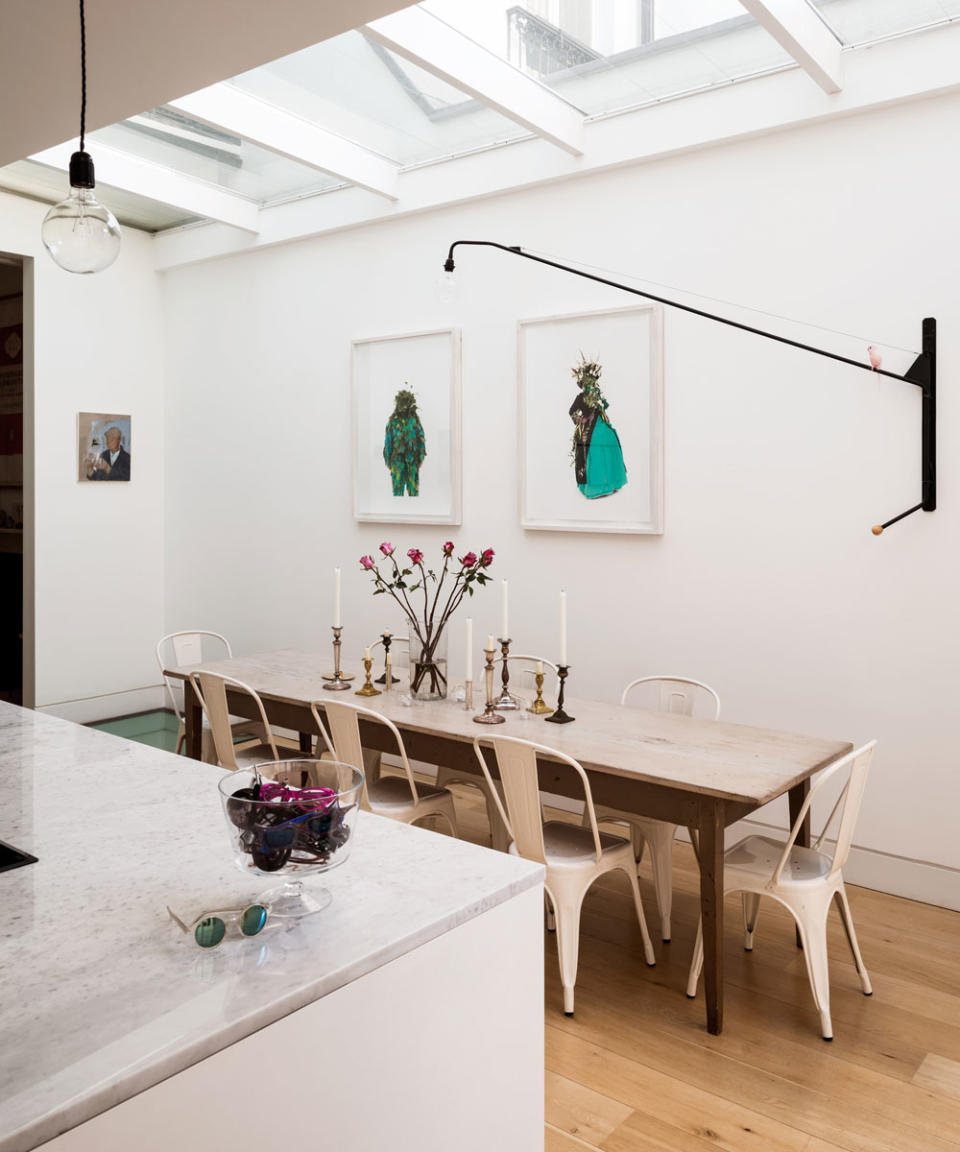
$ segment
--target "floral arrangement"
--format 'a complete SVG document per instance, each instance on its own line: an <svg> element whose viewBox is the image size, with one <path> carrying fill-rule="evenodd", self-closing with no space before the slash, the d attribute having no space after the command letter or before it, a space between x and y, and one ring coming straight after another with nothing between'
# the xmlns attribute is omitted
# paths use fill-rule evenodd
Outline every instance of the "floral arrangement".
<svg viewBox="0 0 960 1152"><path fill-rule="evenodd" d="M470 551L455 560L455 543L448 541L442 545L443 562L439 572L425 566L423 550L411 547L406 554L411 566L403 567L397 562L394 544L385 541L379 546L384 560L378 561L371 555L362 556L359 562L362 568L372 574L375 586L374 595L389 594L403 610L411 629L412 690L415 695L422 687L431 695L440 696L446 695L446 669L440 667L434 658L438 642L445 626L465 595L473 596L477 585L482 586L490 581L487 571L495 558L494 548L487 548L479 554ZM419 654L413 646L414 634L419 645ZM446 599L441 603L441 594L446 586Z"/></svg>

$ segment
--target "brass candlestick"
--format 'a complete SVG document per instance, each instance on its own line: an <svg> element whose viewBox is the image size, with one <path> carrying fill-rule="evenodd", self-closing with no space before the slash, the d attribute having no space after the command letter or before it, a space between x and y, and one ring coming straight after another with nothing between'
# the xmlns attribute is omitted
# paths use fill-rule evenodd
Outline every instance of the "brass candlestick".
<svg viewBox="0 0 960 1152"><path fill-rule="evenodd" d="M536 689L536 698L527 711L537 715L550 715L554 710L543 700L542 693L542 689L544 681L544 674L540 672L535 673Z"/></svg>
<svg viewBox="0 0 960 1152"><path fill-rule="evenodd" d="M517 710L520 706L518 698L509 692L509 651L511 640L507 638L499 638L501 648L502 664L501 678L502 682L501 693L493 706L499 711L508 711Z"/></svg>
<svg viewBox="0 0 960 1152"><path fill-rule="evenodd" d="M474 722L482 724L500 724L505 722L505 717L497 712L495 706L493 680L493 660L495 653L495 649L483 649L486 659L485 672L486 694L486 701L484 712L473 717Z"/></svg>
<svg viewBox="0 0 960 1152"><path fill-rule="evenodd" d="M324 674L324 679L330 681L323 686L327 690L349 690L349 683L355 678L351 675L342 673L340 664L341 652L341 638L342 627L333 626L332 630L334 635L333 645L334 651L334 674Z"/></svg>
<svg viewBox="0 0 960 1152"><path fill-rule="evenodd" d="M375 682L378 684L387 684L387 670L390 666L390 648L392 641L392 634L388 631L383 631L381 638L384 649L385 661L385 671Z"/></svg>
<svg viewBox="0 0 960 1152"><path fill-rule="evenodd" d="M557 707L553 714L546 717L546 722L563 723L572 722L575 718L567 714L564 709L564 693L565 683L569 670L569 666L560 665L557 670L559 686Z"/></svg>
<svg viewBox="0 0 960 1152"><path fill-rule="evenodd" d="M370 673L373 661L368 657L364 657L363 663L365 674L365 683L355 694L366 697L371 697L381 694L379 690L372 685Z"/></svg>

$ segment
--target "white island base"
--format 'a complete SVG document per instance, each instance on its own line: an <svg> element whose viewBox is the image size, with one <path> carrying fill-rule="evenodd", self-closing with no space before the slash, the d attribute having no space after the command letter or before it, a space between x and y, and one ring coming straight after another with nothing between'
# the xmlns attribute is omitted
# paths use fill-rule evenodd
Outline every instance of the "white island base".
<svg viewBox="0 0 960 1152"><path fill-rule="evenodd" d="M275 1149L335 1149L345 1152L530 1152L543 1147L543 999L542 887L529 889L42 1145L45 1152L166 1152L196 1149L260 1152Z"/></svg>

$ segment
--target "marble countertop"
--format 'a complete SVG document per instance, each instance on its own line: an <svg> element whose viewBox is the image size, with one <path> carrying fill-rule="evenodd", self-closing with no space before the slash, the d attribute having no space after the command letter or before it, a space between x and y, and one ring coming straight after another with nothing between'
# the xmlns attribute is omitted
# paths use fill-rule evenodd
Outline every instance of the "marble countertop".
<svg viewBox="0 0 960 1152"><path fill-rule="evenodd" d="M216 786L222 770L48 716L0 703L0 839L37 856L40 862L0 873L0 1152L28 1150L541 882L541 866L434 833L361 813L353 852L344 866L303 881L333 893L330 907L292 928L272 923L254 940L233 939L205 954L168 922L165 904L192 918L207 909L243 906L271 883L235 870Z"/></svg>

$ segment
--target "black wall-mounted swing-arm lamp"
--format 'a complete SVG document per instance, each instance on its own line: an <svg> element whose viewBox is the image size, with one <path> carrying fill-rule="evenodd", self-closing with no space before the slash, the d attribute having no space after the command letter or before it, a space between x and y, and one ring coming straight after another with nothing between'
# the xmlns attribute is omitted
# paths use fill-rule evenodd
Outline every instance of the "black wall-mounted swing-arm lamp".
<svg viewBox="0 0 960 1152"><path fill-rule="evenodd" d="M936 505L936 319L924 318L922 326L922 351L905 374L900 374L850 358L645 291L525 251L518 246L509 246L489 241L461 240L451 244L444 266L445 273L452 273L455 267L453 253L458 246L481 246L494 248L632 294L759 336L873 373L916 385L922 392L921 445L921 502L881 524L872 527L873 534L879 535L888 527L919 510L935 511Z"/></svg>

